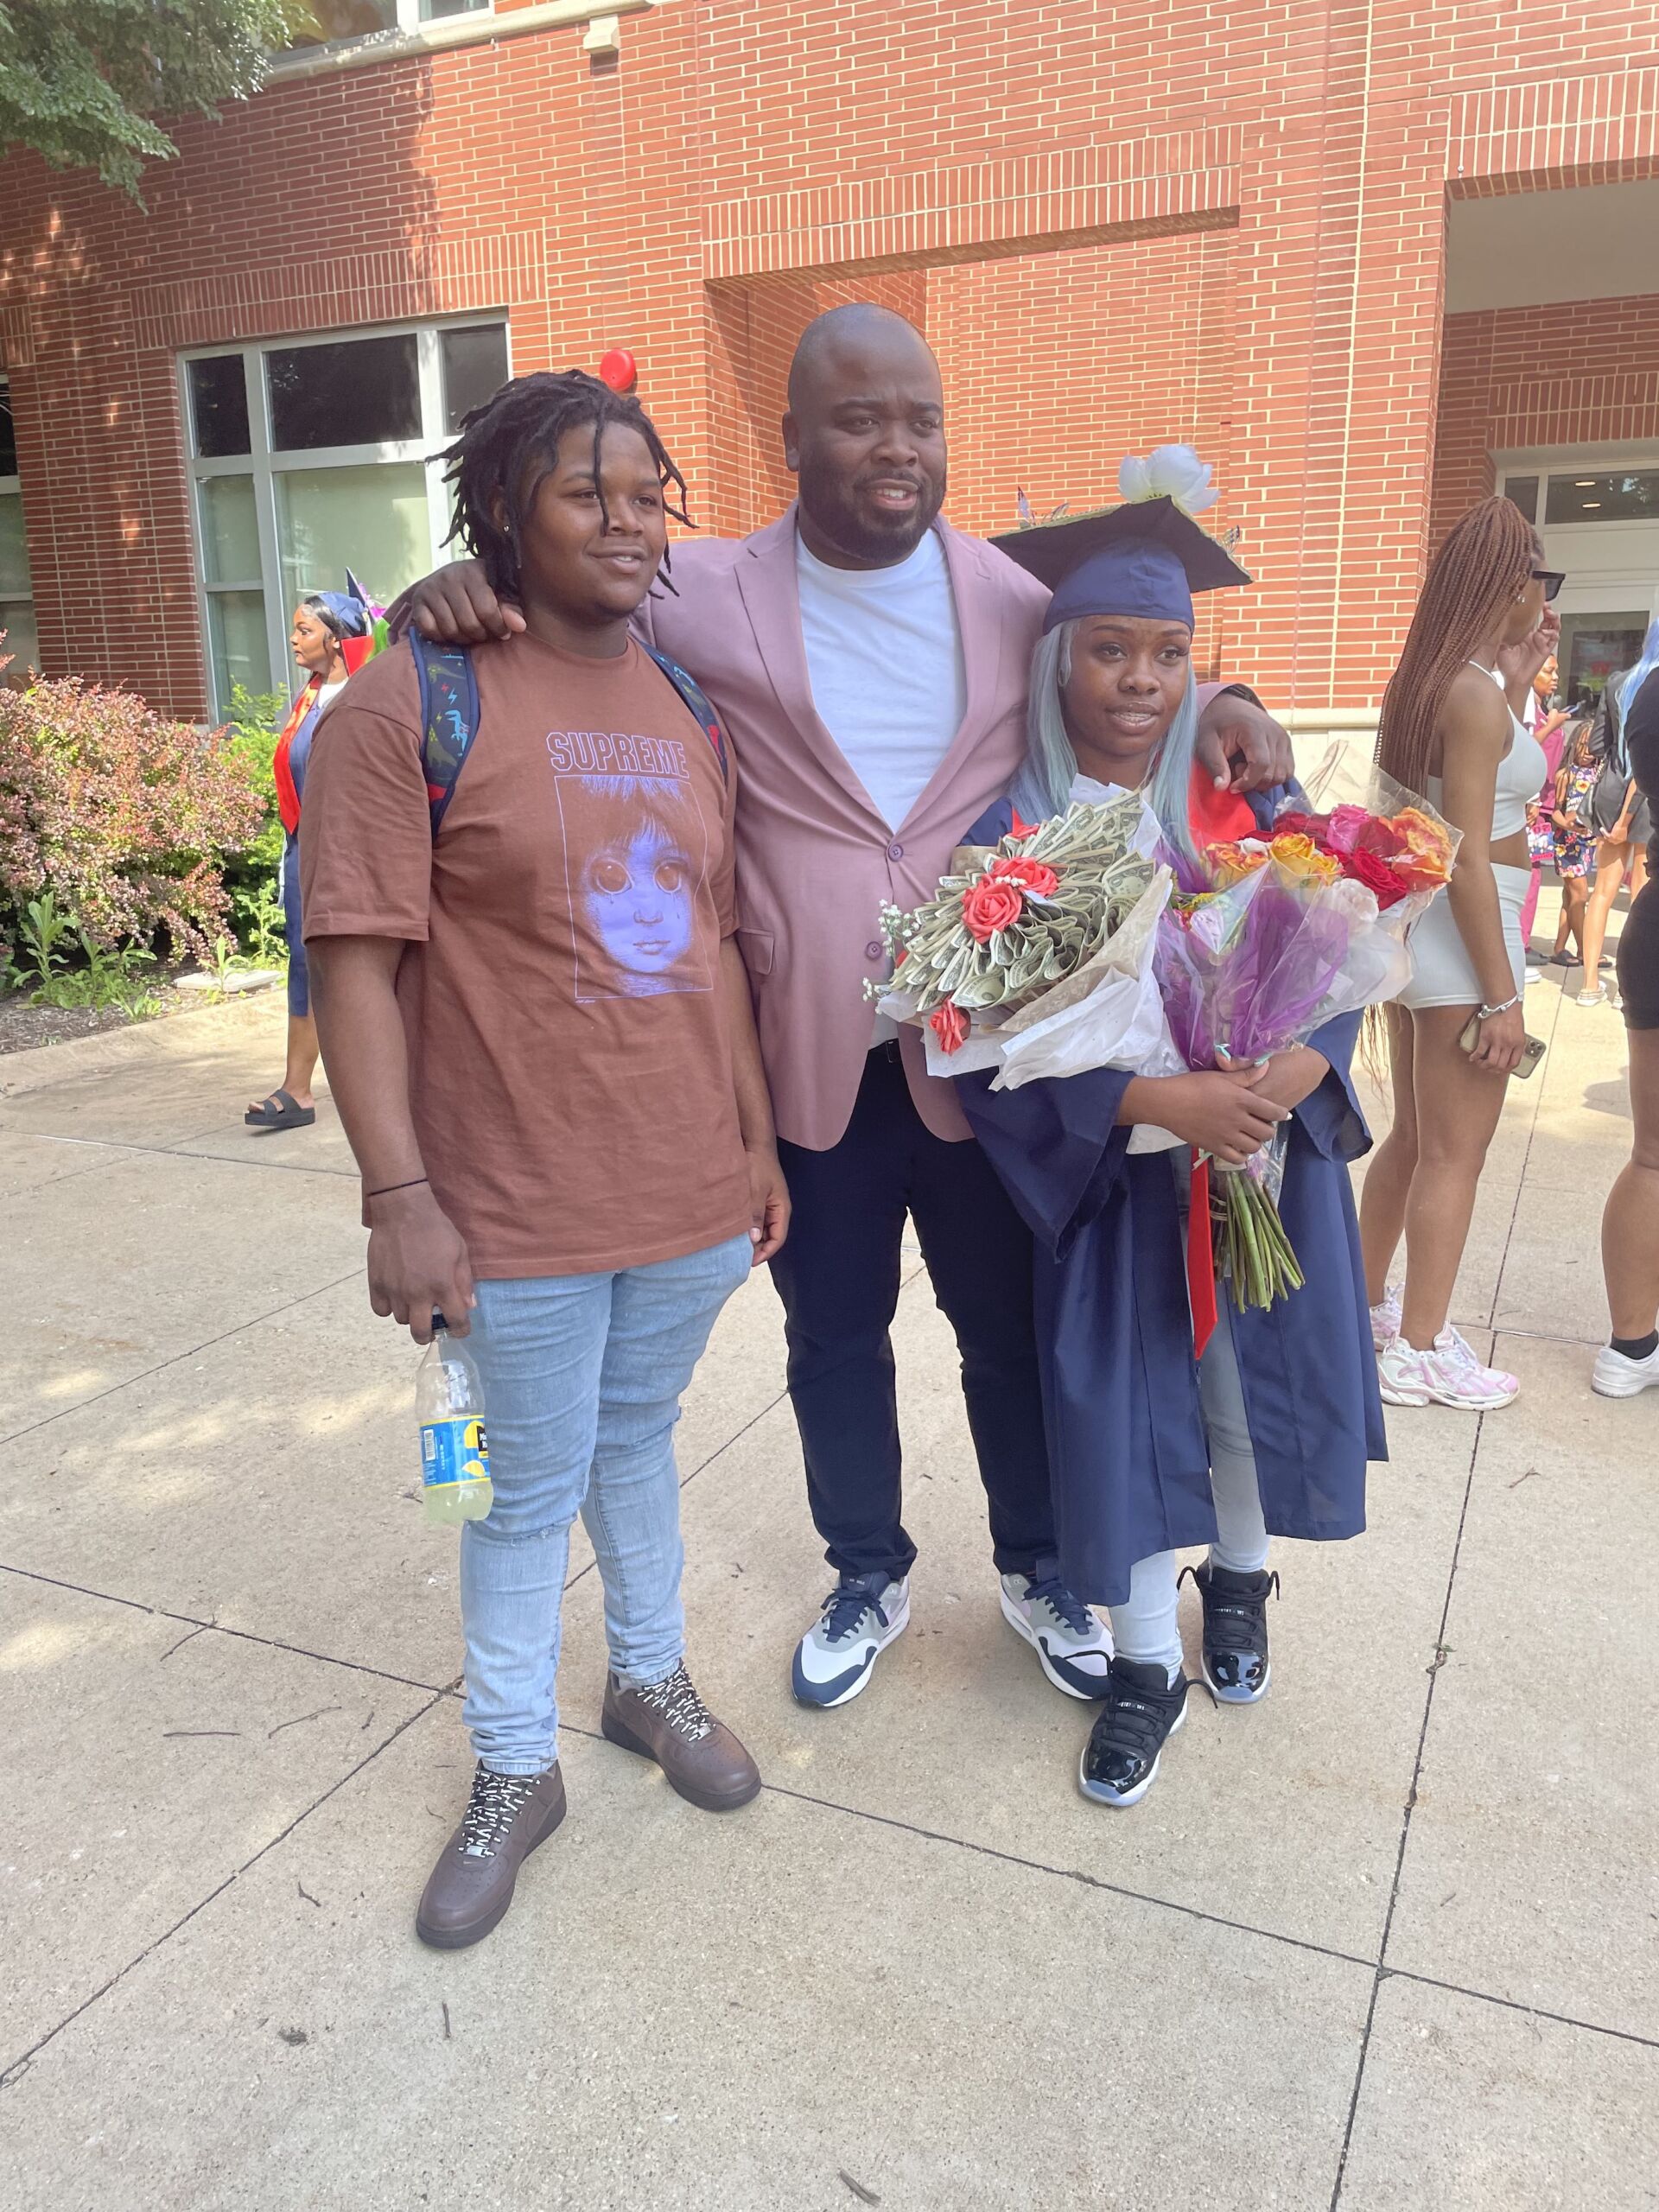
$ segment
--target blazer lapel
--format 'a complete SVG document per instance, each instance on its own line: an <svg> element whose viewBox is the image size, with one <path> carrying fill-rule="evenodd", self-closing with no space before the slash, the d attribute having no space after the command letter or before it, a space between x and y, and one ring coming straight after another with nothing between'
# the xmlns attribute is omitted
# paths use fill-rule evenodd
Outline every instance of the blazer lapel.
<svg viewBox="0 0 1659 2212"><path fill-rule="evenodd" d="M938 526L944 549L964 668L964 709L963 720L948 750L910 810L907 822L919 816L955 779L963 761L994 726L1006 627L998 608L987 604L987 589L979 544L941 519Z"/></svg>
<svg viewBox="0 0 1659 2212"><path fill-rule="evenodd" d="M801 621L795 545L795 509L792 504L782 518L746 540L745 556L735 563L736 577L763 665L785 721L800 744L846 797L878 825L886 828L878 809L819 716L813 701Z"/></svg>

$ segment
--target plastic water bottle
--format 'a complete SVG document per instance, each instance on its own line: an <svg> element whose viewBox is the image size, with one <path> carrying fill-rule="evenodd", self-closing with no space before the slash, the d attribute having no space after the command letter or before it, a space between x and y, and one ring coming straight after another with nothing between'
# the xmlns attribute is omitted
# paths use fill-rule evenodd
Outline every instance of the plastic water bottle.
<svg viewBox="0 0 1659 2212"><path fill-rule="evenodd" d="M436 1327L416 1373L416 1410L421 1433L424 1519L429 1525L448 1526L487 1516L493 1505L483 1395L478 1370L463 1344L451 1338L436 1315Z"/></svg>

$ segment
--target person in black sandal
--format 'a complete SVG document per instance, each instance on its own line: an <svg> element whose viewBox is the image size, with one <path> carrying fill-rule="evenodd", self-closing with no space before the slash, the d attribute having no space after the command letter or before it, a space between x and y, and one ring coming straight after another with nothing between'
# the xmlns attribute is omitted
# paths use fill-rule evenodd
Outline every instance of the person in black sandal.
<svg viewBox="0 0 1659 2212"><path fill-rule="evenodd" d="M320 592L304 597L296 609L289 640L294 657L306 677L277 741L273 764L279 812L285 835L281 874L281 894L289 950L287 1041L283 1084L266 1097L250 1104L244 1121L256 1133L273 1133L315 1125L316 1116L311 1087L320 1053L316 1021L311 1009L308 970L302 934L299 865L299 830L302 795L313 742L321 717L345 688L349 674L372 653L371 609L355 593Z"/></svg>

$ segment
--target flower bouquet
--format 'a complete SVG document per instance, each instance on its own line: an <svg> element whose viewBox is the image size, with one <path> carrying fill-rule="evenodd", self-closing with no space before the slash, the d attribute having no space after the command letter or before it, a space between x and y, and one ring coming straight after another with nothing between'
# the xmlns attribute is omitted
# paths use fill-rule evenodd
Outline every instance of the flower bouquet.
<svg viewBox="0 0 1659 2212"><path fill-rule="evenodd" d="M1199 857L1198 874L1209 887L1173 899L1160 923L1154 963L1174 1045L1189 1069L1258 1063L1303 1042L1330 1019L1395 996L1409 977L1408 931L1451 875L1458 837L1435 812L1369 766L1363 775L1373 804L1347 800L1322 813L1292 804L1274 818L1270 835L1211 846ZM1275 1204L1282 1170L1282 1143L1195 1185L1195 1207L1206 1185L1213 1218L1216 1266L1240 1308L1265 1307L1303 1281Z"/></svg>
<svg viewBox="0 0 1659 2212"><path fill-rule="evenodd" d="M1149 976L1151 940L1147 908L1167 896L1169 879L1148 856L1155 830L1138 797L1131 795L1101 804L1074 804L1063 814L1034 827L1019 821L995 849L960 848L933 897L912 912L884 907L880 926L895 968L892 982L865 987L883 1011L931 1032L930 1058L949 1062L949 1073L1001 1063L1013 1038L1027 1033L1039 1016L1064 1011L1111 971L1105 957L1133 916L1141 970Z"/></svg>

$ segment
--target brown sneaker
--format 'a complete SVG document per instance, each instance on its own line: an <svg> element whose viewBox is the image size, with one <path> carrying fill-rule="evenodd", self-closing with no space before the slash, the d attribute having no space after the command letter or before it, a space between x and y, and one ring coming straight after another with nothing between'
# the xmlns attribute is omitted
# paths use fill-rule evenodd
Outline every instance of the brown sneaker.
<svg viewBox="0 0 1659 2212"><path fill-rule="evenodd" d="M760 1776L753 1761L734 1735L706 1710L682 1663L665 1681L643 1688L622 1688L613 1674L608 1675L602 1704L601 1731L607 1740L658 1764L674 1790L694 1804L709 1810L732 1810L751 1801L760 1789Z"/></svg>
<svg viewBox="0 0 1659 2212"><path fill-rule="evenodd" d="M497 1775L480 1764L474 1771L469 1806L429 1878L417 1912L416 1932L421 1940L434 1948L459 1948L478 1942L499 1923L512 1901L517 1874L524 1860L560 1825L567 1808L563 1775L557 1764L539 1776Z"/></svg>

